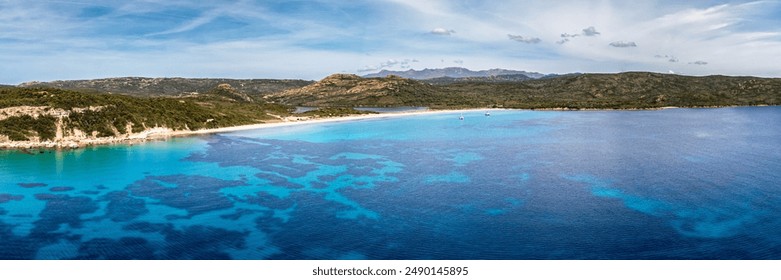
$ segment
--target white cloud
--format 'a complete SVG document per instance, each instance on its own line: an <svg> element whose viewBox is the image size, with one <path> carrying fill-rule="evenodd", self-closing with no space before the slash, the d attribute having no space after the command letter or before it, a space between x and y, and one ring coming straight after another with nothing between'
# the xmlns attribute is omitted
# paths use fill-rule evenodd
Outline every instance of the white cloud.
<svg viewBox="0 0 781 280"><path fill-rule="evenodd" d="M668 62L672 63L676 63L679 62L679 59L674 56L668 55L664 55L656 54L652 57L659 59L664 59Z"/></svg>
<svg viewBox="0 0 781 280"><path fill-rule="evenodd" d="M407 69L411 68L413 63L420 62L416 59L406 59L400 60L390 59L388 60L373 66L366 65L358 69L357 72L374 72L387 69L391 69L395 68L398 69Z"/></svg>
<svg viewBox="0 0 781 280"><path fill-rule="evenodd" d="M388 0L361 2L317 1L326 10L304 9L293 15L274 11L266 2L240 1L229 5L186 1L154 1L100 2L114 10L99 19L84 20L76 16L80 9L97 4L88 2L7 0L0 3L0 83L16 83L24 81L123 75L149 76L252 77L278 77L315 79L346 69L394 69L446 67L455 64L470 68L507 68L546 72L611 72L631 70L684 73L698 75L711 74L781 76L776 57L781 51L781 32L777 15L781 10L780 1L759 1L740 4L710 4L703 2L673 2L664 0L634 1L506 1ZM105 30L100 24L129 15L159 14L180 7L186 11L187 18L168 19L138 34L124 35L121 28ZM219 20L225 17L261 27L247 32L213 32L217 36L232 35L214 39L208 36L185 38L179 33L219 28ZM518 52L518 43L535 43L523 52ZM257 34L266 28L280 31L275 34ZM140 21L137 26L146 26L150 22ZM68 10L59 9L63 5L70 5ZM109 34L95 34L95 29ZM143 36L150 34L169 36Z"/></svg>
<svg viewBox="0 0 781 280"><path fill-rule="evenodd" d="M516 35L508 34L508 38L511 40L523 43L532 44L536 44L541 42L541 39L536 37L524 37L520 35Z"/></svg>
<svg viewBox="0 0 781 280"><path fill-rule="evenodd" d="M633 47L637 47L637 44L634 42L614 41L616 42L612 42L608 45L615 47L622 48Z"/></svg>
<svg viewBox="0 0 781 280"><path fill-rule="evenodd" d="M591 26L582 30L583 32L582 34L585 36L595 36L601 34L601 33L596 31L595 27Z"/></svg>
<svg viewBox="0 0 781 280"><path fill-rule="evenodd" d="M357 69L356 71L360 73L371 72L375 72L380 70L379 68L367 65L366 65L361 68Z"/></svg>
<svg viewBox="0 0 781 280"><path fill-rule="evenodd" d="M443 27L437 27L439 28L435 28L430 31L431 34L438 35L450 36L451 34L456 33L455 30L442 28Z"/></svg>
<svg viewBox="0 0 781 280"><path fill-rule="evenodd" d="M590 27L582 29L582 33L578 34L562 33L561 32L560 37L563 38L555 42L560 45L562 45L572 40L569 38L574 38L578 37L582 35L583 36L592 37L601 34L600 32L596 31L595 27L591 26Z"/></svg>

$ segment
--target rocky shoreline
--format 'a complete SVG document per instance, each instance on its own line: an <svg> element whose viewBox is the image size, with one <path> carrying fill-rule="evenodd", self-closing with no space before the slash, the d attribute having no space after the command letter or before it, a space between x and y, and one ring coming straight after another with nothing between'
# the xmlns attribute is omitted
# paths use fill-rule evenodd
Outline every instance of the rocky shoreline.
<svg viewBox="0 0 781 280"><path fill-rule="evenodd" d="M89 137L85 136L79 137L73 136L55 140L37 141L0 141L0 149L22 150L29 149L75 149L90 146L118 144L129 144L145 142L145 141L170 137L170 135L175 135L179 133L187 133L184 131L179 132L166 128L158 128L160 127L145 130L139 133L130 134L120 137Z"/></svg>

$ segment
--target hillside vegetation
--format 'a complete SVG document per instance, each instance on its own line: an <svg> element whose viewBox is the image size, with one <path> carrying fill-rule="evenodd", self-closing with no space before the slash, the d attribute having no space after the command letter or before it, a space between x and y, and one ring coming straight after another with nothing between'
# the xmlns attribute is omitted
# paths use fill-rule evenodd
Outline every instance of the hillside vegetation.
<svg viewBox="0 0 781 280"><path fill-rule="evenodd" d="M207 94L191 98L172 98L164 97L140 98L122 95L85 93L67 90L47 88L1 88L0 93L0 134L14 141L35 140L53 140L58 137L80 136L93 137L108 137L140 132L152 127L163 127L175 130L195 130L258 123L275 119L266 113L286 114L290 108L279 105L244 101L240 102L218 95Z"/></svg>
<svg viewBox="0 0 781 280"><path fill-rule="evenodd" d="M79 91L59 88L30 87L35 83L27 83L19 87L0 87L0 141L32 141L94 138L103 137L124 137L154 128L177 130L194 130L250 124L283 119L291 114L292 106L313 106L321 109L298 115L304 117L339 116L362 113L351 107L380 107L419 106L441 109L488 107L530 109L560 108L569 109L638 109L676 106L683 107L781 105L781 79L771 78L717 76L697 77L639 72L613 74L576 74L532 79L522 75L451 78L440 78L433 80L414 80L392 75L381 78L365 78L349 74L335 74L316 82L292 80L240 80L167 78L163 79L129 78L52 82L41 85L83 88ZM107 93L123 92L129 95Z"/></svg>
<svg viewBox="0 0 781 280"><path fill-rule="evenodd" d="M581 109L588 108L605 109L654 108L673 106L684 107L758 105L781 105L781 79L716 76L697 77L639 72L615 74L587 74L569 75L540 79L531 79L514 82L504 80L454 81L430 83L391 76L384 78L363 78L353 75L332 75L318 82L302 88L289 90L266 96L268 100L286 104L308 106L361 106L378 107L401 106L426 106L434 108L460 108L493 107L529 109L550 108L562 108Z"/></svg>
<svg viewBox="0 0 781 280"><path fill-rule="evenodd" d="M385 78L362 78L356 75L348 74L335 74L327 77L318 82L301 88L288 90L266 96L267 99L275 102L292 105L319 107L339 107L372 106L385 107L415 105L428 105L437 104L441 98L437 94L437 87L417 81L396 76L389 76Z"/></svg>
<svg viewBox="0 0 781 280"><path fill-rule="evenodd" d="M302 87L312 83L311 81L297 80L251 79L219 79L197 78L157 78L135 77L120 77L118 78L111 78L87 80L74 80L43 82L31 82L23 83L18 87L47 88L53 88L66 89L84 92L92 92L122 94L145 97L156 96L183 96L206 93L221 85L228 85L235 90L256 98L269 94L289 89Z"/></svg>

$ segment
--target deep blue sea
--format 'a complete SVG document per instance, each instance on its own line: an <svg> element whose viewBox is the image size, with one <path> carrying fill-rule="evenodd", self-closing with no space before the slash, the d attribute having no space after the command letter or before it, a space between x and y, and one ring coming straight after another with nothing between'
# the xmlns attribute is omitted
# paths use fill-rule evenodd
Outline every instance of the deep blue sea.
<svg viewBox="0 0 781 280"><path fill-rule="evenodd" d="M494 110L489 118L481 112L466 112L462 121L452 113L291 126L142 143L29 154L17 151L0 151L0 259L579 259L781 259L781 106L707 109L673 109L654 111L532 111Z"/></svg>

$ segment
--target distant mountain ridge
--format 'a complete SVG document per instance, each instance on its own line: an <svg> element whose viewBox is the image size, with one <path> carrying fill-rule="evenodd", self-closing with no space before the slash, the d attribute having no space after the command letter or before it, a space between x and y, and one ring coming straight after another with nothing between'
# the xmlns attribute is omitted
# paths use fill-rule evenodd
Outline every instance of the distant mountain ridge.
<svg viewBox="0 0 781 280"><path fill-rule="evenodd" d="M395 71L383 70L377 73L364 75L365 78L380 77L385 77L389 75L393 75L405 78L419 80L423 80L446 77L455 78L482 77L504 76L511 75L524 75L530 78L535 79L541 78L547 75L540 73L515 70L499 69L494 69L475 71L466 68L458 67L446 67L448 68L443 68L416 70L412 69L404 71Z"/></svg>
<svg viewBox="0 0 781 280"><path fill-rule="evenodd" d="M449 77L443 77L427 79L420 81L435 85L444 85L456 83L480 82L489 83L512 83L525 81L534 79L522 74L514 74L510 75L502 75L482 77L461 77L457 78Z"/></svg>
<svg viewBox="0 0 781 280"><path fill-rule="evenodd" d="M496 82L486 81L482 78L446 78L420 80L391 76L380 78L364 78L354 75L339 74L330 76L309 86L264 96L269 101L290 105L309 106L352 106L377 107L400 106L423 106L433 108L482 108L491 107L529 109L548 108L584 109L638 109L649 108L772 105L781 105L781 78L710 76L699 77L643 72L625 72L616 74L574 74L507 82ZM452 79L464 79L453 83Z"/></svg>

